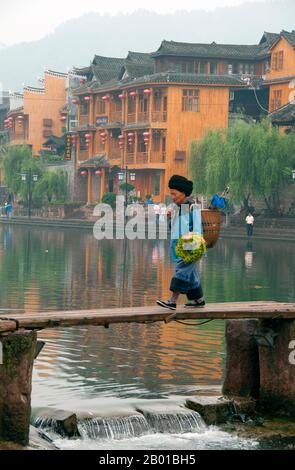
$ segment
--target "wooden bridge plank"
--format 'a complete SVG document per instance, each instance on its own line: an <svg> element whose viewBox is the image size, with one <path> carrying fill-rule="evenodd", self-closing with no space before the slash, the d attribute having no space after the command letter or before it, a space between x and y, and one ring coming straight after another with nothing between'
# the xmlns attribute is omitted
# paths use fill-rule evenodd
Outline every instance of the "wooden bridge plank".
<svg viewBox="0 0 295 470"><path fill-rule="evenodd" d="M141 307L116 308L108 309L56 311L37 312L18 314L13 315L13 319L17 320L18 324L10 319L0 319L0 332L10 331L14 331L17 327L27 329L39 329L59 327L67 327L83 325L96 325L105 326L113 323L136 322L150 322L163 321L174 312L157 306ZM238 302L216 303L208 304L205 308L199 309L186 309L180 305L176 311L178 319L186 320L201 319L264 319L278 317L285 319L295 319L295 303L280 303L271 301L265 302L260 301Z"/></svg>

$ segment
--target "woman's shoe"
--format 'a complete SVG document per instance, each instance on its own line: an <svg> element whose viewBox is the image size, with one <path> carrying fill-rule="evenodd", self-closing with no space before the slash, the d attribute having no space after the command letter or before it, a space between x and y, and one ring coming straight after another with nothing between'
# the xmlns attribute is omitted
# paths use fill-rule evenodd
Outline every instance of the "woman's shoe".
<svg viewBox="0 0 295 470"><path fill-rule="evenodd" d="M157 300L156 303L162 307L172 310L176 310L176 303L171 303L173 302L167 301Z"/></svg>
<svg viewBox="0 0 295 470"><path fill-rule="evenodd" d="M197 300L195 300L191 302L185 304L185 307L188 308L197 308L204 307L206 304L204 300L203 299L199 301Z"/></svg>

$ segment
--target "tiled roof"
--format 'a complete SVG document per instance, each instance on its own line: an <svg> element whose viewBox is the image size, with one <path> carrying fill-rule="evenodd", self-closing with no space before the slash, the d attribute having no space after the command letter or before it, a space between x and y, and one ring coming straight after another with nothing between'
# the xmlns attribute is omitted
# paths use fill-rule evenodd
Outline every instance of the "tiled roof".
<svg viewBox="0 0 295 470"><path fill-rule="evenodd" d="M145 64L148 63L153 64L154 62L151 56L151 54L147 53L141 53L137 52L129 51L126 59L127 61L131 61L135 63L141 64Z"/></svg>
<svg viewBox="0 0 295 470"><path fill-rule="evenodd" d="M123 58L118 58L108 57L97 55L95 55L93 61L93 65L95 65L99 67L104 70L115 69L119 71L122 66L124 65L125 59Z"/></svg>
<svg viewBox="0 0 295 470"><path fill-rule="evenodd" d="M295 30L290 31L292 32L285 31L283 30L280 35L290 43L288 44L290 44L295 47Z"/></svg>
<svg viewBox="0 0 295 470"><path fill-rule="evenodd" d="M122 68L120 73L118 77L120 79L122 79L123 75L126 73L129 78L135 78L147 75L153 74L154 70L154 63L142 65L131 63L130 63L126 61L125 65Z"/></svg>
<svg viewBox="0 0 295 470"><path fill-rule="evenodd" d="M52 145L57 147L64 146L66 142L65 141L65 136L60 137L52 135L46 140L45 141L43 145L46 146Z"/></svg>
<svg viewBox="0 0 295 470"><path fill-rule="evenodd" d="M187 83L203 85L222 85L245 86L245 82L239 78L231 75L197 74L180 73L172 72L166 72L162 73L157 73L128 81L124 82L125 85L131 84L137 85L147 83Z"/></svg>
<svg viewBox="0 0 295 470"><path fill-rule="evenodd" d="M295 103L290 103L278 109L272 113L269 116L273 123L294 123L295 125Z"/></svg>
<svg viewBox="0 0 295 470"><path fill-rule="evenodd" d="M284 82L293 80L295 79L295 75L290 75L292 76L285 76L281 77L273 78L272 79L263 81L263 85L268 85L276 83Z"/></svg>
<svg viewBox="0 0 295 470"><path fill-rule="evenodd" d="M169 56L197 57L204 58L224 58L239 59L252 60L267 56L268 52L268 45L264 43L259 45L231 45L217 44L214 42L210 44L199 44L168 41L164 40L158 50L152 54L152 57Z"/></svg>
<svg viewBox="0 0 295 470"><path fill-rule="evenodd" d="M118 69L102 69L98 66L93 66L93 70L94 76L96 80L98 83L103 84L113 79L118 77L118 73L119 73Z"/></svg>
<svg viewBox="0 0 295 470"><path fill-rule="evenodd" d="M121 90L126 87L132 85L136 86L140 85L144 85L148 83L184 83L200 85L219 85L238 86L242 87L246 86L246 83L238 77L231 75L204 75L170 72L164 72L162 73L158 73L137 77L139 78L127 78L123 80L113 80L102 85L97 84L92 87L92 91L105 92L114 89Z"/></svg>
<svg viewBox="0 0 295 470"><path fill-rule="evenodd" d="M280 38L280 34L276 33L264 32L264 33L261 39L259 44L265 44L265 43L270 47Z"/></svg>

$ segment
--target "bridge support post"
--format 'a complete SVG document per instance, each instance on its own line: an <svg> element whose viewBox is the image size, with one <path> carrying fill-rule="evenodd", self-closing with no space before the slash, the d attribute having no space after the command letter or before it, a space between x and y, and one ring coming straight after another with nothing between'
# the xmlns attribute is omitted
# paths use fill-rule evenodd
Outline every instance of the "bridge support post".
<svg viewBox="0 0 295 470"><path fill-rule="evenodd" d="M244 396L257 398L259 393L259 354L258 347L253 336L253 334L258 324L258 320L228 320L226 323L226 341L227 349L226 372L223 387L223 394L230 396Z"/></svg>
<svg viewBox="0 0 295 470"><path fill-rule="evenodd" d="M295 417L295 324L295 320L279 320L263 322L272 329L275 335L273 347L259 346L260 382L260 406L266 411L271 411L272 413L285 414L289 416Z"/></svg>
<svg viewBox="0 0 295 470"><path fill-rule="evenodd" d="M23 445L27 445L29 440L29 429L31 409L31 399L32 377L33 363L36 347L37 332L25 331L20 330L14 333L0 335L2 358L0 365L0 441L11 441Z"/></svg>

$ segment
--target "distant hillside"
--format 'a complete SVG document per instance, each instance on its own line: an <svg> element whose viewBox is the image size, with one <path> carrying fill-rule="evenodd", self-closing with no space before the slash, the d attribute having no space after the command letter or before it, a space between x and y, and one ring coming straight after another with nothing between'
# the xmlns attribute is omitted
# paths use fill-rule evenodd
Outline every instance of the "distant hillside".
<svg viewBox="0 0 295 470"><path fill-rule="evenodd" d="M160 14L139 10L131 14L103 15L96 13L90 13L77 19L70 20L60 25L53 33L38 41L20 44L0 49L0 81L5 88L21 91L23 83L35 85L45 66L62 71L66 71L67 67L88 65L95 54L123 57L127 55L128 50L150 52L158 48L162 39L192 42L216 42L244 44L257 43L265 30L269 31L278 32L282 29L290 30L294 29L295 7L295 0L266 0L266 3L251 3L236 7L219 8L213 12L196 11L190 12L179 12L172 14Z"/></svg>

